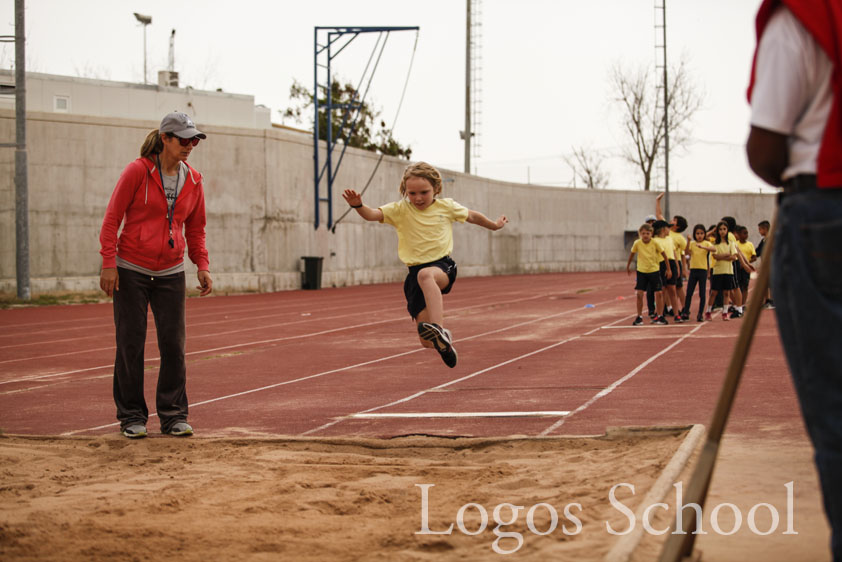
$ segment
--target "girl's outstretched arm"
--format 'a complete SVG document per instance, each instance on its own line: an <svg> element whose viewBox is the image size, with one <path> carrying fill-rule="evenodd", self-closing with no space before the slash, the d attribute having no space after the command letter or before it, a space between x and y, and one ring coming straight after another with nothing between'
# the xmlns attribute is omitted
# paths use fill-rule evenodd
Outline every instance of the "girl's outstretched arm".
<svg viewBox="0 0 842 562"><path fill-rule="evenodd" d="M469 213L466 222L484 227L493 231L501 229L509 222L505 215L501 215L496 221L493 221L480 212L479 211L469 210Z"/></svg>
<svg viewBox="0 0 842 562"><path fill-rule="evenodd" d="M383 219L383 214L381 210L369 207L363 204L360 196L362 195L351 189L347 189L342 193L343 197L350 206L356 210L361 217L368 221L374 221L381 222Z"/></svg>

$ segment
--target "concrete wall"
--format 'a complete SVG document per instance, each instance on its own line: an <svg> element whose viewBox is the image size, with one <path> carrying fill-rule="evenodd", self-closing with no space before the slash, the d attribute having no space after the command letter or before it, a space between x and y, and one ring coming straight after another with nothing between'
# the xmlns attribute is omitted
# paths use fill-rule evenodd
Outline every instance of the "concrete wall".
<svg viewBox="0 0 842 562"><path fill-rule="evenodd" d="M192 154L190 163L204 174L208 217L207 242L216 289L270 291L301 288L302 255L324 257L323 287L397 281L406 273L397 256L397 239L391 226L364 222L353 212L340 221L334 233L326 229L327 203L321 203L322 227L314 229L312 137L281 129L245 129L206 125L199 120L196 124L210 136ZM504 229L494 233L470 224L454 224L455 256L462 276L538 272L622 270L628 257L624 236L626 231L636 231L645 216L653 212L654 195L639 191L565 189L506 183L444 170L444 194L493 218L504 212L512 222ZM125 165L137 156L144 137L159 122L32 112L27 119L28 138L31 278L33 292L97 289L100 264L98 237L103 214L115 182ZM771 216L774 203L771 195L692 193L671 193L671 211L708 226L726 214L749 226L754 240L756 223ZM14 149L0 150L0 291L15 291ZM335 220L348 208L340 196L344 187L362 188L376 165L378 155L349 148L336 181L333 206ZM363 198L371 206L395 200L405 161L386 157ZM14 139L14 112L0 109L0 139ZM188 259L188 272L196 271Z"/></svg>

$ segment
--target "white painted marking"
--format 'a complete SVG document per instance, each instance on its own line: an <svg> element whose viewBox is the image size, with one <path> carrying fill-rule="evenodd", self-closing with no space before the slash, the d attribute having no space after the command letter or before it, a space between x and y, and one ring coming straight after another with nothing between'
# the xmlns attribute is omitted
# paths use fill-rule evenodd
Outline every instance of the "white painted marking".
<svg viewBox="0 0 842 562"><path fill-rule="evenodd" d="M599 399L608 395L625 382L633 377L651 363L677 346L704 326L704 324L699 324L689 332L659 352L640 364L628 373L600 391L583 404L576 409L568 416L552 425L540 433L539 436L545 436L562 426L567 419L583 411L589 407Z"/></svg>
<svg viewBox="0 0 842 562"><path fill-rule="evenodd" d="M422 351L426 348L418 348L413 350L380 358L303 377L211 399L188 405L193 407L250 394L316 378L381 362ZM519 359L527 357L576 339L582 336L574 336L574 337L551 345L547 347L504 362L475 373L423 391L407 398L357 413L367 413L406 401L423 394L443 388L513 362ZM582 311L577 308L564 311L547 316L507 326L499 329L462 338L456 341L465 341L486 336L492 334L572 313ZM103 429L117 425L116 423L65 432L61 435L70 435ZM337 420L303 433L301 435L312 433L331 426L340 421ZM600 329L596 328L584 334L588 335ZM606 304L614 301L606 301L598 304ZM617 320L622 321L628 317ZM151 418L156 414L150 414Z"/></svg>
<svg viewBox="0 0 842 562"><path fill-rule="evenodd" d="M305 338L313 337L346 330L406 320L405 315L361 324L349 325L331 329L291 336L248 342L186 353L187 356L205 353L211 353L224 350ZM89 349L49 355L44 355L0 361L0 364L7 363L38 360L47 358L60 357L98 351L117 351L115 346L101 348ZM105 368L113 368L113 364L84 369L80 369L45 375L38 375L5 381L0 381L0 385L33 380L41 380L69 374ZM535 296L495 302L495 306L502 304L532 300L547 296L545 294ZM453 312L478 308L486 308L488 304L453 309ZM160 360L160 356L144 360L144 363ZM214 335L224 335L247 330L236 330ZM282 326L298 322L291 322L277 325Z"/></svg>
<svg viewBox="0 0 842 562"><path fill-rule="evenodd" d="M352 414L345 419L353 419L406 418L478 418L501 417L561 417L566 416L571 412L567 411L510 411L506 412L429 412L407 413L366 413Z"/></svg>

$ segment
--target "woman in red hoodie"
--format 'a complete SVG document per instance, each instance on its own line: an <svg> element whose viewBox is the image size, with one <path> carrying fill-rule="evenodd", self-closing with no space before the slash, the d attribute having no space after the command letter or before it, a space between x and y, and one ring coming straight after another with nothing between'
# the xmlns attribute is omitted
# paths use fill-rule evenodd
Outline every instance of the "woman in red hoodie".
<svg viewBox="0 0 842 562"><path fill-rule="evenodd" d="M148 411L143 392L144 352L147 327L147 310L150 306L156 323L160 363L156 395L156 407L163 433L178 436L193 435L192 427L187 423L188 401L186 393L185 322L186 286L184 268L184 249L197 267L201 297L211 293L212 286L205 240L206 219L202 175L186 163L191 152L206 135L198 130L186 113L170 113L164 117L159 128L150 132L142 145L139 158L129 164L121 174L107 207L100 234L102 265L100 285L105 294L113 297L117 349L114 368L113 393L122 434L130 438L145 438ZM118 238L121 223L124 227Z"/></svg>

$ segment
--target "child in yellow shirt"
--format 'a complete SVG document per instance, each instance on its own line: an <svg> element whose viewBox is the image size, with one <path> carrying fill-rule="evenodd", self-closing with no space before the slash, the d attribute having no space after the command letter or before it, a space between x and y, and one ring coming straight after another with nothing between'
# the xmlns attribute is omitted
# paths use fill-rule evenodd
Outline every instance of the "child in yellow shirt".
<svg viewBox="0 0 842 562"><path fill-rule="evenodd" d="M639 239L635 241L631 249L627 263L627 274L630 274L630 267L633 257L637 254L636 273L636 305L637 315L632 325L638 326L643 324L642 312L644 296L650 287L654 292L656 304L656 315L652 322L656 324L668 324L663 315L663 309L664 305L659 261L659 257L665 260L666 255L663 249L653 238L654 229L651 224L645 223L638 229ZM667 275L671 275L670 271Z"/></svg>
<svg viewBox="0 0 842 562"><path fill-rule="evenodd" d="M706 301L706 289L709 265L709 256L714 250L714 245L705 239L706 231L703 224L698 224L693 227L693 240L688 241L686 254L689 258L689 273L686 296L682 316L689 317L693 293L698 284L699 290L699 305L697 321L702 322Z"/></svg>
<svg viewBox="0 0 842 562"><path fill-rule="evenodd" d="M665 255L665 259L660 264L660 268L664 293L665 307L671 310L676 323L680 323L684 321L680 313L681 306L677 297L676 285L680 277L679 269L676 257L675 244L673 240L669 235L669 224L665 221L659 220L653 225L655 236L655 241L661 245ZM671 275L665 275L668 270Z"/></svg>
<svg viewBox="0 0 842 562"><path fill-rule="evenodd" d="M717 259L712 272L710 302L705 313L705 320L712 320L711 309L717 295L721 293L723 297L722 319L725 321L729 320L728 307L730 300L730 293L735 287L732 262L737 260L735 243L728 239L729 229L726 222L720 221L717 225L715 233L713 258Z"/></svg>
<svg viewBox="0 0 842 562"><path fill-rule="evenodd" d="M410 268L404 284L408 312L415 321L422 346L436 349L448 367L456 367L457 355L452 343L452 333L443 327L443 295L450 291L456 279L457 266L450 256L453 248L452 222L459 221L478 225L493 231L503 228L509 220L503 214L494 222L478 211L470 210L449 198L436 198L442 192L442 178L438 170L423 161L406 167L399 189L401 200L374 209L362 204L361 195L352 189L345 189L343 198L364 220L384 222L395 227L398 235L398 256Z"/></svg>
<svg viewBox="0 0 842 562"><path fill-rule="evenodd" d="M737 270L736 283L741 293L743 304L747 303L751 272L755 271L755 267L750 264L757 260L757 255L753 243L748 240L749 233L747 227L743 226L738 226L735 231L737 239L736 246L746 260L741 260ZM737 309L742 313L742 305Z"/></svg>

